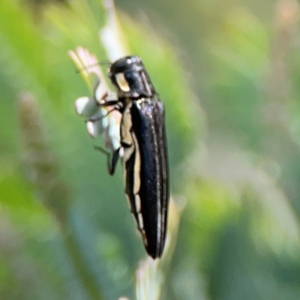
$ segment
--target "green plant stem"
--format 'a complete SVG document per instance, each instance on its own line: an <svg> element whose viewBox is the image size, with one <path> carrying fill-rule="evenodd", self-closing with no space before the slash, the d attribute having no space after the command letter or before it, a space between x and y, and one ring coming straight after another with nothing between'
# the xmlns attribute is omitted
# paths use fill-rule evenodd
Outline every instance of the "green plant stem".
<svg viewBox="0 0 300 300"><path fill-rule="evenodd" d="M103 299L102 293L96 281L95 282L95 277L91 272L87 266L84 256L80 250L80 247L73 229L65 224L64 225L66 226L62 226L62 231L63 239L64 245L65 243L66 250L75 268L83 287L86 291L89 296L89 299L94 300L99 300Z"/></svg>

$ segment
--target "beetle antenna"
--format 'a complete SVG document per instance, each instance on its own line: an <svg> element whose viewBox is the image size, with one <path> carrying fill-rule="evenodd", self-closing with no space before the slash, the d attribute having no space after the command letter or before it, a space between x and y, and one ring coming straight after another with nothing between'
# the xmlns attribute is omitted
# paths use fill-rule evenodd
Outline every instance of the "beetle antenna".
<svg viewBox="0 0 300 300"><path fill-rule="evenodd" d="M111 62L107 61L101 61L103 62L99 62L86 66L82 67L84 68L78 69L77 68L76 73L80 73L84 71L86 71L91 68L97 66L101 65L102 66L109 66L107 67L111 66Z"/></svg>
<svg viewBox="0 0 300 300"><path fill-rule="evenodd" d="M112 63L109 61L108 60L100 62L100 65L106 66L110 67Z"/></svg>
<svg viewBox="0 0 300 300"><path fill-rule="evenodd" d="M84 68L78 69L77 68L76 73L80 73L84 71L86 71L91 68L99 65L99 62L97 62L97 63L86 66L82 67Z"/></svg>

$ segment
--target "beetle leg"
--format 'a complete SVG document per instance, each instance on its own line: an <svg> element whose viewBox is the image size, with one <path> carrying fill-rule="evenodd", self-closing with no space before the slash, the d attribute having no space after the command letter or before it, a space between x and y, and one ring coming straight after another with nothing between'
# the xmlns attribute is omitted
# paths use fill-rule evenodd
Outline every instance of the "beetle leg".
<svg viewBox="0 0 300 300"><path fill-rule="evenodd" d="M99 151L106 155L107 156L107 160L108 170L109 174L112 175L114 174L116 167L118 161L120 148L119 148L111 153L106 150L103 148L99 146L95 146L94 148Z"/></svg>
<svg viewBox="0 0 300 300"><path fill-rule="evenodd" d="M102 116L94 118L92 117L85 122L96 122L101 120L106 117L112 112L118 109L114 107L114 108L106 112L106 114Z"/></svg>
<svg viewBox="0 0 300 300"><path fill-rule="evenodd" d="M100 117L95 118L91 118L87 121L94 122L102 120L103 118L108 116L111 112L115 111L115 110L120 112L120 111L122 108L122 104L117 100L113 100L106 103L102 103L98 105L103 106L112 106L114 107L110 110L106 112L106 114Z"/></svg>

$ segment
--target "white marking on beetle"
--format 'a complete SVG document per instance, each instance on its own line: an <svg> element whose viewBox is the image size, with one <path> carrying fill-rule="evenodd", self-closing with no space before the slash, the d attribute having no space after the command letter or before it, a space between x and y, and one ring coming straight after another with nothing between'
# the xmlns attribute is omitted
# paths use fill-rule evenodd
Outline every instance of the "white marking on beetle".
<svg viewBox="0 0 300 300"><path fill-rule="evenodd" d="M135 197L135 201L136 211L139 212L141 211L141 200L139 195L135 194L134 197Z"/></svg>
<svg viewBox="0 0 300 300"><path fill-rule="evenodd" d="M141 213L138 213L137 215L138 221L138 225L140 229L143 229L144 227L143 217Z"/></svg>
<svg viewBox="0 0 300 300"><path fill-rule="evenodd" d="M140 190L141 182L140 178L141 162L139 146L137 140L136 136L133 132L131 135L135 148L135 153L134 172L133 194L138 194Z"/></svg>
<svg viewBox="0 0 300 300"><path fill-rule="evenodd" d="M121 141L127 144L127 145L131 145L132 143L132 137L131 133L132 123L132 119L131 115L130 110L132 104L129 104L126 108L124 112L122 117L121 128Z"/></svg>
<svg viewBox="0 0 300 300"><path fill-rule="evenodd" d="M116 79L116 81L120 89L124 92L128 92L130 91L130 87L123 73L119 73L115 75Z"/></svg>

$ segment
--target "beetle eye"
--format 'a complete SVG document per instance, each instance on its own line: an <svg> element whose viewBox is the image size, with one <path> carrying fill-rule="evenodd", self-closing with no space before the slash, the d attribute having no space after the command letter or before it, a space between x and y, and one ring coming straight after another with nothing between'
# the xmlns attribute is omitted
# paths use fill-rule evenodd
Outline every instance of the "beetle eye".
<svg viewBox="0 0 300 300"><path fill-rule="evenodd" d="M128 83L123 73L119 73L115 75L116 81L120 89L124 92L129 92L130 90L129 84Z"/></svg>

